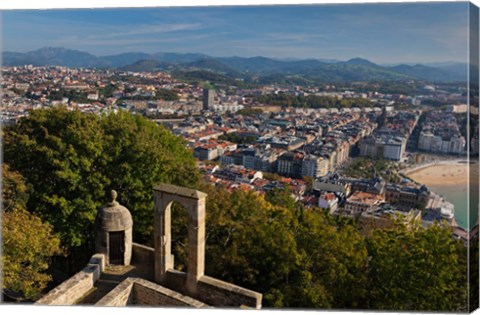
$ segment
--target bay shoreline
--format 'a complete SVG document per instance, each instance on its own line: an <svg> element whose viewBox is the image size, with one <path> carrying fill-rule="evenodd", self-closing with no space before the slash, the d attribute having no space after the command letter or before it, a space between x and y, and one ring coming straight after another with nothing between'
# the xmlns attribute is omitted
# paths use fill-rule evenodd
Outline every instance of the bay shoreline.
<svg viewBox="0 0 480 315"><path fill-rule="evenodd" d="M427 186L433 192L446 198L446 200L454 204L455 208L455 217L459 226L465 228L469 225L468 214L468 196L469 191L478 191L478 164L474 163L469 164L465 159L447 160L435 162L419 166L404 170L400 173L418 183ZM469 168L469 166L475 165Z"/></svg>

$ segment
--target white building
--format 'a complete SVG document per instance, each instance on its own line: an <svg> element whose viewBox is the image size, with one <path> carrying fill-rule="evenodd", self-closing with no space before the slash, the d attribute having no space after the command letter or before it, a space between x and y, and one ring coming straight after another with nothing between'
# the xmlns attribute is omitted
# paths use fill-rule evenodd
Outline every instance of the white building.
<svg viewBox="0 0 480 315"><path fill-rule="evenodd" d="M402 160L405 154L406 146L406 139L402 138L393 138L386 141L386 142L383 146L383 158L391 160L398 161Z"/></svg>
<svg viewBox="0 0 480 315"><path fill-rule="evenodd" d="M325 176L328 172L328 164L329 166L328 160L323 158L324 157L318 157L314 155L309 155L305 156L302 162L302 176L307 176L315 178L321 176Z"/></svg>
<svg viewBox="0 0 480 315"><path fill-rule="evenodd" d="M407 141L406 138L400 137L382 138L368 137L361 140L359 144L360 154L362 156L366 156L374 158L382 158L396 161L400 161L404 158L406 149L406 145Z"/></svg>
<svg viewBox="0 0 480 315"><path fill-rule="evenodd" d="M464 152L465 148L466 141L464 137L453 137L444 139L440 136L436 136L430 132L421 132L419 137L418 148L422 150L434 152L447 153L453 153L458 154Z"/></svg>
<svg viewBox="0 0 480 315"><path fill-rule="evenodd" d="M326 209L328 209L330 214L331 213L335 212L338 208L338 198L332 193L322 193L319 198L318 200L318 204L319 208Z"/></svg>

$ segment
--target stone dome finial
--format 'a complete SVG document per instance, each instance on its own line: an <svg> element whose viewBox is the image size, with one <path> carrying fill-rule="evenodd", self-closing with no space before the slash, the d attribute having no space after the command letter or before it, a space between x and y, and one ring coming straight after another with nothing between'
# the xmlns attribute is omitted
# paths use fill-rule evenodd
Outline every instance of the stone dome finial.
<svg viewBox="0 0 480 315"><path fill-rule="evenodd" d="M111 191L111 195L112 201L111 200L110 205L118 205L118 202L116 200L118 196L117 192L116 191L112 189Z"/></svg>

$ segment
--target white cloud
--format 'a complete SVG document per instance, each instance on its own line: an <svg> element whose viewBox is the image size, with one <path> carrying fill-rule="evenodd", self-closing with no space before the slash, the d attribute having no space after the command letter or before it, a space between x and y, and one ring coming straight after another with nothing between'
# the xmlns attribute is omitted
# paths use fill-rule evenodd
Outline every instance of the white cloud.
<svg viewBox="0 0 480 315"><path fill-rule="evenodd" d="M196 30L201 28L201 25L199 23L187 24L177 24L173 24L141 25L137 25L132 28L123 26L124 31L118 31L119 27L110 27L110 31L105 31L100 34L90 35L85 38L87 39L109 39L114 38L134 36L143 35L150 35L170 33L179 31Z"/></svg>

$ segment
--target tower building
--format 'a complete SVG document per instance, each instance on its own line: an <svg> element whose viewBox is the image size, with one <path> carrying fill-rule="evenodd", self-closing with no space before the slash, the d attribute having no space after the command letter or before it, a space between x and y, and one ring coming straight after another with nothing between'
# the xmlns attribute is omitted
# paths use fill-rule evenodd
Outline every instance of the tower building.
<svg viewBox="0 0 480 315"><path fill-rule="evenodd" d="M205 88L207 89L203 89L203 109L206 110L210 109L214 102L215 92L214 90Z"/></svg>

